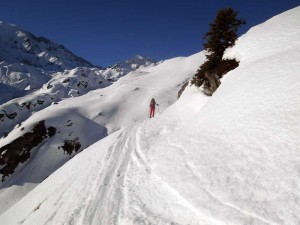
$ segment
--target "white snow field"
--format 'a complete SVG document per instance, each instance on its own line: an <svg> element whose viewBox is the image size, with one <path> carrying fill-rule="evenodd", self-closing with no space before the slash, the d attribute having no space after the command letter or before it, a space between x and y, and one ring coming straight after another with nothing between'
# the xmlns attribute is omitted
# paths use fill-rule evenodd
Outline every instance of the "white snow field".
<svg viewBox="0 0 300 225"><path fill-rule="evenodd" d="M107 88L95 91L81 97L69 99L55 107L76 109L81 115L85 115L108 129L109 136L101 140L79 154L60 168L13 206L0 216L1 224L22 224L26 225L55 224L163 224L264 225L300 225L300 73L300 6L273 18L253 28L238 40L236 45L226 53L225 57L235 57L240 60L240 66L226 75L216 93L211 98L205 97L196 87L188 87L179 100L167 108L168 104L164 103L165 97L176 93L164 90L164 95L159 95L164 85L171 85L170 74L174 65L180 75L184 68L178 66L180 59L171 60L160 65L152 68L152 73L129 74ZM153 96L160 102L166 104L164 112L152 119L140 120L147 115L147 101ZM103 119L94 117L87 112L96 112L97 104L104 106L102 115L112 115ZM187 67L198 64L191 59L203 60L203 55L198 54L190 58ZM113 96L102 101L97 96L102 93L105 97L108 92ZM131 82L133 95L126 93ZM139 121L130 123L124 117ZM124 98L121 92L124 85ZM164 73L158 73L160 67Z"/></svg>

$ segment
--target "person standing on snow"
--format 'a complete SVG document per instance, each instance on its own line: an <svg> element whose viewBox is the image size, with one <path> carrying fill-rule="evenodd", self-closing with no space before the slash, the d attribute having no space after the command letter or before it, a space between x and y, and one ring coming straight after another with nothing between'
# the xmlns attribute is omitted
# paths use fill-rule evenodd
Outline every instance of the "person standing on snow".
<svg viewBox="0 0 300 225"><path fill-rule="evenodd" d="M150 102L150 118L154 117L155 109L155 105L159 106L158 105L157 103L156 103L154 98L152 98Z"/></svg>

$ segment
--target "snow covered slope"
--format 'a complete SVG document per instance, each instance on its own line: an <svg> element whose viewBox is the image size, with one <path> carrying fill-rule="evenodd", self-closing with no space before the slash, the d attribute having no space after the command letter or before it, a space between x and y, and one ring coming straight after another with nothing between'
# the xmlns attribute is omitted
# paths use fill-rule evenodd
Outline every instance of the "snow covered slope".
<svg viewBox="0 0 300 225"><path fill-rule="evenodd" d="M183 82L194 74L200 63L204 61L204 54L200 53L189 57L174 58L152 67L145 67L123 77L108 87L90 92L85 95L64 100L49 106L51 97L68 97L68 92L77 96L77 90L84 91L86 87L77 87L79 78L87 79L96 72L90 69L83 71L78 68L64 74L58 74L55 79L49 82L40 90L33 95L11 101L7 105L7 116L2 120L2 128L12 129L8 136L0 140L0 174L5 175L5 181L0 184L0 201L6 203L0 205L0 212L4 211L30 190L37 184L41 182L56 169L72 157L78 152L102 138L137 121L147 119L150 99L154 96L159 104L158 113L163 111L176 100L177 93ZM36 147L30 146L24 149L18 149L18 143L23 137L28 136L40 140ZM55 135L50 137L48 129L53 126L56 131ZM88 87L93 84L98 85L98 81L89 81ZM37 134L43 133L42 138ZM69 147L65 143L74 145ZM68 152L72 156L63 153ZM34 130L41 130L39 133ZM16 116L13 112L17 112Z"/></svg>
<svg viewBox="0 0 300 225"><path fill-rule="evenodd" d="M0 106L0 137L9 132L18 124L20 124L31 116L32 113L39 111L66 98L83 95L92 90L109 86L111 83L104 79L101 73L103 71L96 68L77 67L71 70L67 70L63 72L53 73L53 78L43 85L39 90L33 91L22 97L10 101Z"/></svg>
<svg viewBox="0 0 300 225"><path fill-rule="evenodd" d="M128 94L118 100L112 96L109 100L120 101L108 110L113 113L116 124L104 123L111 132L119 127L123 128L98 142L79 154L50 176L11 208L0 216L0 222L7 224L156 224L269 225L295 225L300 223L300 138L300 77L297 75L300 69L299 57L300 53L300 6L273 18L266 22L252 29L239 40L236 46L226 53L225 57L236 57L241 60L240 66L224 77L222 84L211 98L206 97L194 87L189 87L178 101L154 119L148 119L125 126L123 116L128 116L141 109L139 104L132 106L133 100L140 103L143 98L139 92L134 99ZM88 103L95 103L97 95L108 96L106 91L116 87L126 90L130 87L129 77L137 79L131 90L135 93L138 80L157 91L153 93L148 92L144 95L163 99L173 93L160 90L164 85L169 85L170 79L161 76L154 82L144 83L150 75L154 75L166 63L153 68L151 73L141 74L141 78L131 74L105 89L92 92ZM95 106L92 114L76 106L76 99L74 98L67 103L74 106L78 113L92 116L97 111ZM163 72L171 77L175 70L165 67ZM104 100L99 104L109 107L109 103ZM258 41L246 44L247 40ZM153 87L159 81L159 88ZM184 64L179 67L184 71ZM99 118L94 121L104 122ZM77 99L87 99L83 96ZM272 36L272 41L267 40ZM121 93L115 95L120 97Z"/></svg>

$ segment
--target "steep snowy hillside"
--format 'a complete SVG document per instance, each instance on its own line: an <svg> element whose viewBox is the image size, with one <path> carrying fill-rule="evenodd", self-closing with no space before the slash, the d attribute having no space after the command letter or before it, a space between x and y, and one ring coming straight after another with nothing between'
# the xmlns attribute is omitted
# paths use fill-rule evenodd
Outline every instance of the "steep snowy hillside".
<svg viewBox="0 0 300 225"><path fill-rule="evenodd" d="M167 107L176 101L177 93L183 82L194 74L200 63L204 61L204 54L200 53L189 57L176 58L167 60L156 66L142 68L123 77L108 87L90 92L85 95L64 100L48 106L52 97L66 97L70 94L76 96L78 91L84 91L86 83L82 82L78 87L78 78L86 79L96 71L75 69L67 74L59 74L31 97L35 97L33 102L29 97L17 99L5 104L7 111L0 119L3 129L14 129L4 138L0 139L0 172L4 177L5 181L0 184L0 201L5 203L0 205L0 212L4 211L25 194L49 175L77 152L94 143L105 136L125 127L132 123L147 118L150 99L154 96L159 104L158 113L164 111ZM18 144L23 140L38 140L31 144L26 142L26 148ZM93 84L98 85L98 80L87 84L88 88ZM46 108L38 112L42 107ZM72 154L66 156L64 153Z"/></svg>
<svg viewBox="0 0 300 225"><path fill-rule="evenodd" d="M122 62L120 62L111 67L109 67L103 71L102 75L107 79L112 80L116 80L125 75L133 71L135 71L139 69L143 69L146 67L150 66L154 66L158 64L158 62L157 61L144 56L138 55L137 55L132 58Z"/></svg>
<svg viewBox="0 0 300 225"><path fill-rule="evenodd" d="M37 37L29 32L22 29L14 25L10 24L0 21L0 61L4 61L10 64L19 63L29 65L43 69L47 71L62 71L65 69L71 69L77 67L93 67L93 65L87 61L75 55L63 46L52 42L44 37Z"/></svg>
<svg viewBox="0 0 300 225"><path fill-rule="evenodd" d="M102 71L96 68L88 68L85 67L81 68L77 68L63 72L54 73L52 79L45 84L44 84L42 88L36 91L30 93L25 96L10 101L0 106L0 137L10 132L14 127L30 117L32 113L42 110L52 104L58 104L58 102L66 98L83 95L92 90L109 86L111 83L104 79L101 73ZM6 90L10 90L8 86Z"/></svg>
<svg viewBox="0 0 300 225"><path fill-rule="evenodd" d="M157 117L131 124L103 139L79 154L50 176L0 217L0 221L6 224L159 224L268 225L295 225L300 223L300 148L300 97L300 77L296 75L300 69L299 55L300 51L300 6L275 17L251 30L240 39L236 46L227 53L226 57L237 57L241 60L240 66L224 77L222 84L212 98L205 97L194 87L189 87L178 101ZM87 107L96 101L96 95L108 96L106 91L116 87L128 94L109 109L109 113L115 112L113 118L121 124L121 117L131 116L136 111L141 111L140 104L133 104L154 95L158 100L174 93L164 91L164 95L158 95L160 91L139 93L130 96L128 90L135 92L142 89L135 90L138 81L131 88L128 76L106 89L92 92ZM75 105L76 112L92 116L100 108L78 109L79 102L74 98L64 105L66 110ZM151 88L158 81L160 89L172 81L158 75L156 81L151 83ZM131 74L131 78L142 80L158 72L159 66L153 68L152 73L144 73L139 77ZM170 77L172 72L177 71L166 67L163 72ZM99 105L109 107L109 103L102 100ZM248 40L259 40L254 43L246 44ZM113 95L108 100L119 101ZM109 126L112 130L118 126ZM102 120L98 116L97 123ZM267 37L273 37L269 42ZM83 96L77 99L87 99Z"/></svg>

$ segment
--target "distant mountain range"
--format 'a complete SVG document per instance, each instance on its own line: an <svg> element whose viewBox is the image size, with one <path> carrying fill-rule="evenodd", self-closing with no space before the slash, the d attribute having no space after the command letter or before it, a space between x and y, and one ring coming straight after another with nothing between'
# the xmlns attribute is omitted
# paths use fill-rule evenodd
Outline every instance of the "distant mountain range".
<svg viewBox="0 0 300 225"><path fill-rule="evenodd" d="M128 105L131 101L126 101L130 98L136 100L138 96L148 99L147 95L138 93L143 87L142 83L146 83L151 86L149 82L153 80L149 74L160 63L163 73L165 66L161 63L144 56L138 55L105 68L93 65L89 62L77 56L61 45L54 43L44 37L37 37L29 32L8 23L0 22L0 190L11 185L18 185L23 182L39 183L78 152L130 122L134 121L139 117L147 114L135 114L136 108L131 108L132 112L131 116L122 117L123 112L129 112ZM171 104L175 100L169 92L176 93L181 82L193 74L193 69L187 68L178 63L177 68L171 66L177 71L184 67L184 72L177 78L169 82L170 87L166 88L163 84L164 90L147 88L144 91L151 90L151 96L155 93L167 96L166 105ZM30 177L22 173L37 167L38 173L33 173ZM27 192L31 189L25 185L17 189L23 193ZM0 206L0 214L6 208L15 201L9 201L9 204ZM0 202L4 202L8 195L0 193ZM124 89L118 87L122 82L129 83ZM84 105L78 109L74 108L77 102ZM166 78L154 72L156 82L159 77ZM69 101L75 101L71 107L67 106ZM83 108L90 115L82 114ZM47 116L42 119L36 115ZM36 158L38 163L32 162ZM164 102L160 106L164 108ZM126 74L130 74L127 79ZM146 111L148 107L143 107Z"/></svg>
<svg viewBox="0 0 300 225"><path fill-rule="evenodd" d="M81 57L77 56L62 45L53 42L43 37L37 37L31 33L15 25L0 21L0 94L0 105L16 97L21 97L41 88L45 85L50 89L50 86L56 86L55 90L59 89L57 85L60 81L65 83L58 86L62 88L59 95L59 99L76 95L77 96L85 93L90 90L103 87L105 80L112 82L116 80L130 72L153 65L157 65L157 61L140 55L135 56L132 58L116 64L107 68L96 66ZM84 77L82 71L94 71L87 74L89 76ZM77 84L84 82L84 90ZM68 80L72 80L73 86L68 85ZM72 79L66 78L71 74ZM53 99L57 99L57 97L52 96ZM93 83L96 79L97 83Z"/></svg>

